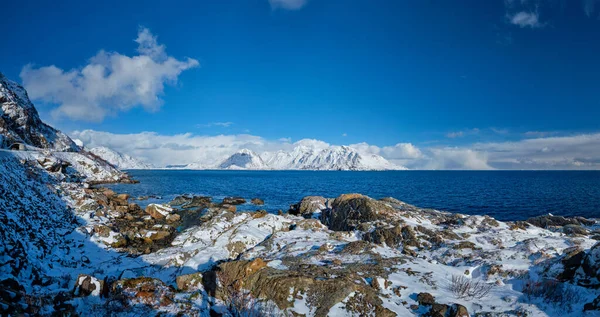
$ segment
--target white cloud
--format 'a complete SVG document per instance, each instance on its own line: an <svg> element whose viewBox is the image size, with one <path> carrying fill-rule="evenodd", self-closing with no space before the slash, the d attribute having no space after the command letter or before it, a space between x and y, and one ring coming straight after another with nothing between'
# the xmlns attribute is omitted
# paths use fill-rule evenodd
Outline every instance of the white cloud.
<svg viewBox="0 0 600 317"><path fill-rule="evenodd" d="M557 137L544 137L525 139L513 142L497 142L477 143L461 147L450 147L446 146L419 148L411 143L399 143L395 145L381 147L363 142L349 145L361 153L380 155L393 163L415 169L475 169L479 170L496 169L600 169L600 133ZM176 135L162 135L152 132L145 132L134 134L115 134L89 130L72 132L71 137L82 140L87 147L105 146L161 166L172 164L186 164L200 161L207 165L215 165L239 149L248 148L258 153L281 150L288 151L299 145L315 149L323 149L333 145L320 140L305 139L292 143L290 138L270 140L257 136L244 134L238 135L199 136L188 133Z"/></svg>
<svg viewBox="0 0 600 317"><path fill-rule="evenodd" d="M199 66L198 60L188 58L179 60L166 54L164 45L159 45L156 37L152 35L148 29L140 28L137 39L139 55L129 57L116 52L107 52L102 50L90 59L88 64L82 68L66 71L53 65L37 68L30 64L23 68L20 75L31 99L59 105L52 111L55 117L66 117L76 120L93 121L100 122L108 115L113 115L140 106L149 111L156 111L161 105L163 101L159 97L163 95L165 84L175 84L182 71Z"/></svg>
<svg viewBox="0 0 600 317"><path fill-rule="evenodd" d="M451 138L456 138L464 136L464 132L460 131L456 131L458 132L450 132L446 134L446 137Z"/></svg>
<svg viewBox="0 0 600 317"><path fill-rule="evenodd" d="M342 136L345 137L347 136L347 133L343 133Z"/></svg>
<svg viewBox="0 0 600 317"><path fill-rule="evenodd" d="M212 123L201 124L197 124L196 127L201 128L211 127L215 126L222 127L229 127L235 123L231 122L210 122Z"/></svg>
<svg viewBox="0 0 600 317"><path fill-rule="evenodd" d="M522 28L528 27L535 28L541 28L546 25L539 21L539 14L536 12L531 12L521 11L511 15L507 15L508 19L511 24L517 25Z"/></svg>
<svg viewBox="0 0 600 317"><path fill-rule="evenodd" d="M308 1L309 0L269 0L272 9L296 10L300 9L306 5Z"/></svg>
<svg viewBox="0 0 600 317"><path fill-rule="evenodd" d="M457 138L462 137L468 135L474 135L479 133L481 129L475 128L472 129L469 129L460 131L456 131L447 133L446 136L448 138Z"/></svg>

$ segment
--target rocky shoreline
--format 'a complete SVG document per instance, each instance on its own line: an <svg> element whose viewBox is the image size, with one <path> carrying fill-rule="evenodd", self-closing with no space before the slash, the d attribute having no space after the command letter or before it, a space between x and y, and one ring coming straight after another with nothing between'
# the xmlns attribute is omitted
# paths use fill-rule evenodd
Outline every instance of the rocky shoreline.
<svg viewBox="0 0 600 317"><path fill-rule="evenodd" d="M72 167L82 168L80 164L51 164L51 158L24 159L18 156L3 158L2 193L8 195L0 207L8 211L1 224L4 259L0 265L0 310L1 314L93 316L120 315L240 316L545 316L594 316L600 312L600 243L600 227L596 220L545 215L523 221L501 222L487 216L470 216L420 208L392 198L375 199L359 194L347 194L334 198L308 196L276 215L260 209L265 202L259 198L228 197L219 201L203 196L180 196L166 204L149 204L142 209L139 199L101 187L102 178L76 176ZM239 204L252 204L257 211L237 211Z"/></svg>

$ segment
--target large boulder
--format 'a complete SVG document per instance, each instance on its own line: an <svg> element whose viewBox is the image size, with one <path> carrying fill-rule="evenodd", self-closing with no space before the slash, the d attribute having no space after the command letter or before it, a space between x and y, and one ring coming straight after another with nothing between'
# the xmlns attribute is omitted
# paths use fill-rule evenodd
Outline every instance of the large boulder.
<svg viewBox="0 0 600 317"><path fill-rule="evenodd" d="M335 199L332 204L332 208L324 211L321 216L321 221L328 226L331 230L338 231L349 231L354 229L362 223L390 219L394 217L396 210L387 203L370 198L370 197L359 194L344 194Z"/></svg>
<svg viewBox="0 0 600 317"><path fill-rule="evenodd" d="M155 204L149 204L146 208L145 210L152 218L157 219L162 219L169 215L174 211L171 207L165 205Z"/></svg>
<svg viewBox="0 0 600 317"><path fill-rule="evenodd" d="M327 199L323 197L319 196L306 196L299 202L290 206L289 214L295 215L302 216L306 218L310 218L315 212L319 212L327 208Z"/></svg>
<svg viewBox="0 0 600 317"><path fill-rule="evenodd" d="M207 289L208 294L215 293L216 297L225 300L243 290L248 291L252 297L273 301L282 311L294 306L294 299L308 298L309 309L314 310L314 316L327 316L331 308L345 299L351 297L346 305L346 309L353 314L369 316L395 316L395 314L382 306L382 301L377 295L374 289L361 283L356 283L356 278L347 276L331 276L327 278L320 277L320 271L325 269L321 266L300 266L284 270L269 267L266 262L260 259L253 260L237 260L220 264L215 270L218 283L205 280L205 285L212 285L218 289L213 290Z"/></svg>

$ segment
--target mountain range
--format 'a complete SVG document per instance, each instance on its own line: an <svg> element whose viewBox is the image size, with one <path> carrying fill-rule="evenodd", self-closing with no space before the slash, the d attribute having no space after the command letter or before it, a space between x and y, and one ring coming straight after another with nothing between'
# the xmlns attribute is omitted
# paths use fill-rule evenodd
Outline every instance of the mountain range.
<svg viewBox="0 0 600 317"><path fill-rule="evenodd" d="M120 169L150 169L154 166L124 153L105 147L84 148L83 144L78 140L79 144L62 132L42 122L37 111L22 86L8 79L0 73L0 148L6 148L15 143L21 143L34 149L44 149L61 152L86 152L98 157ZM234 169L257 170L397 170L406 168L391 163L379 155L361 153L352 147L343 146L313 147L301 144L288 151L265 152L258 154L248 149L242 149L214 163L198 161L185 165L178 165L170 168L199 169Z"/></svg>

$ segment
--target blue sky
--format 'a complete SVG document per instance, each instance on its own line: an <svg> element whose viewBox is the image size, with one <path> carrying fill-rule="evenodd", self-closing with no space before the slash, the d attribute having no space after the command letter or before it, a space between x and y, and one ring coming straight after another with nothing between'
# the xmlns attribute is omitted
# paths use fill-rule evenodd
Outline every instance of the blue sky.
<svg viewBox="0 0 600 317"><path fill-rule="evenodd" d="M322 140L332 144L356 144L362 141L379 148L405 142L420 147L458 147L471 149L473 144L524 140L535 137L559 137L595 134L599 130L600 98L598 93L600 9L595 0L577 1L540 0L454 1L243 0L239 1L166 2L162 1L110 1L93 3L85 1L11 1L0 4L0 12L12 12L0 21L3 31L0 70L8 77L24 83L45 120L68 132L88 129L122 135L148 131L167 136L188 133L198 136L250 134L270 141L288 137L291 142L306 138ZM135 41L144 29L164 54L156 61L155 69L147 71L149 77L165 71L149 83L158 85L142 96L131 96L130 91L142 79L118 81L127 92L89 92L105 81L67 88L58 85L68 72L81 75L81 70L98 59L99 50L107 51L104 56L133 57L141 54ZM50 64L65 72L61 75L40 72ZM164 71L163 62L167 57L181 64ZM146 98L160 98L160 103Z"/></svg>

